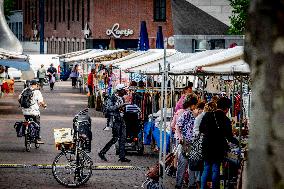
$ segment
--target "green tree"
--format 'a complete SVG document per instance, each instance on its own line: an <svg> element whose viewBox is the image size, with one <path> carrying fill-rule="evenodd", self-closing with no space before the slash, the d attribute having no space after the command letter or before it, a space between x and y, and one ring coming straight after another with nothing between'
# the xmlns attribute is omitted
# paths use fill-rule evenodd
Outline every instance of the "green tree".
<svg viewBox="0 0 284 189"><path fill-rule="evenodd" d="M245 31L245 27L248 16L248 10L250 2L250 0L229 0L230 2L230 4L233 10L232 11L232 16L228 17L230 18L231 25L230 25L228 33L234 35L243 35Z"/></svg>
<svg viewBox="0 0 284 189"><path fill-rule="evenodd" d="M12 12L14 5L14 0L4 0L4 14L7 20L8 18L8 17L12 15L12 14L11 10Z"/></svg>

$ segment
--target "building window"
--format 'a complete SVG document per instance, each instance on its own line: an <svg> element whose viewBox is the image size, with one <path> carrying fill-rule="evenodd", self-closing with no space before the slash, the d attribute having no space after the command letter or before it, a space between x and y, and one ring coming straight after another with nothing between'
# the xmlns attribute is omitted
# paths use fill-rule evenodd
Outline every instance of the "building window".
<svg viewBox="0 0 284 189"><path fill-rule="evenodd" d="M56 26L57 22L56 24L57 18L57 13L56 9L57 7L57 3L56 5L57 0L55 0L54 3L54 30L56 30Z"/></svg>
<svg viewBox="0 0 284 189"><path fill-rule="evenodd" d="M49 14L48 15L49 11L49 0L46 0L45 3L46 3L45 6L46 10L45 11L45 21L48 22L48 18Z"/></svg>
<svg viewBox="0 0 284 189"><path fill-rule="evenodd" d="M50 41L50 52L52 55L53 51L53 43L54 42Z"/></svg>
<svg viewBox="0 0 284 189"><path fill-rule="evenodd" d="M23 23L21 22L19 22L19 40L22 41L23 41Z"/></svg>
<svg viewBox="0 0 284 189"><path fill-rule="evenodd" d="M56 55L57 53L57 41L55 41L54 44L54 51Z"/></svg>
<svg viewBox="0 0 284 189"><path fill-rule="evenodd" d="M87 20L89 23L90 19L90 0L87 0Z"/></svg>
<svg viewBox="0 0 284 189"><path fill-rule="evenodd" d="M24 4L25 8L25 13L24 11L25 17L25 24L27 24L28 17L27 19L28 12L28 8L27 1L25 1L25 6Z"/></svg>
<svg viewBox="0 0 284 189"><path fill-rule="evenodd" d="M35 17L34 17L37 24L37 18L39 9L38 5L38 1L35 1Z"/></svg>
<svg viewBox="0 0 284 189"><path fill-rule="evenodd" d="M67 52L71 52L70 40L69 42L68 40L67 45Z"/></svg>
<svg viewBox="0 0 284 189"><path fill-rule="evenodd" d="M77 16L77 21L79 21L79 16L80 4L80 0L77 0L77 10L76 8Z"/></svg>
<svg viewBox="0 0 284 189"><path fill-rule="evenodd" d="M70 30L70 19L71 19L70 15L71 17L70 13L71 9L70 11L70 0L66 0L68 1L68 8L67 13L68 11L67 15L68 13L67 18L68 21L66 22L68 22L67 27L68 30Z"/></svg>
<svg viewBox="0 0 284 189"><path fill-rule="evenodd" d="M61 0L59 0L59 14L58 21L60 24L61 20L61 8L62 8L61 4Z"/></svg>
<svg viewBox="0 0 284 189"><path fill-rule="evenodd" d="M62 5L63 3L63 22L65 22L65 0L63 0Z"/></svg>
<svg viewBox="0 0 284 189"><path fill-rule="evenodd" d="M77 42L77 51L81 50L80 49L80 42Z"/></svg>
<svg viewBox="0 0 284 189"><path fill-rule="evenodd" d="M82 50L86 49L85 48L85 44L86 43L82 42Z"/></svg>
<svg viewBox="0 0 284 189"><path fill-rule="evenodd" d="M66 45L64 40L63 42L63 54L67 52L64 51L66 50L66 46L64 45Z"/></svg>
<svg viewBox="0 0 284 189"><path fill-rule="evenodd" d="M72 45L72 52L75 52L75 42L73 40Z"/></svg>
<svg viewBox="0 0 284 189"><path fill-rule="evenodd" d="M28 10L28 14L27 21L28 19L28 24L30 24L30 17L31 19L30 15L31 17L30 13L31 14L30 10ZM30 7L30 1L28 1L27 7L31 8Z"/></svg>
<svg viewBox="0 0 284 189"><path fill-rule="evenodd" d="M162 22L166 21L166 0L154 0L154 21L158 21Z"/></svg>
<svg viewBox="0 0 284 189"><path fill-rule="evenodd" d="M50 22L53 22L53 0L50 0Z"/></svg>
<svg viewBox="0 0 284 189"><path fill-rule="evenodd" d="M58 42L59 50L59 54L62 54L62 46L61 41Z"/></svg>
<svg viewBox="0 0 284 189"><path fill-rule="evenodd" d="M84 10L84 0L82 0L82 17L81 15L82 19L82 30L84 30L84 15L85 17Z"/></svg>
<svg viewBox="0 0 284 189"><path fill-rule="evenodd" d="M76 20L75 19L75 0L72 0L72 21Z"/></svg>

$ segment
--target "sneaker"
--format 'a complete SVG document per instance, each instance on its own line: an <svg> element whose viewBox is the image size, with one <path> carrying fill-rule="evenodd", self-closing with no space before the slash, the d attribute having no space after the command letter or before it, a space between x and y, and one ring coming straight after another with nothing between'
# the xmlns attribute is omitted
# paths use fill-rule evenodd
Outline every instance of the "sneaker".
<svg viewBox="0 0 284 189"><path fill-rule="evenodd" d="M126 162L130 162L132 160L125 158L121 158L117 161Z"/></svg>
<svg viewBox="0 0 284 189"><path fill-rule="evenodd" d="M36 142L38 144L44 144L44 142L38 139Z"/></svg>
<svg viewBox="0 0 284 189"><path fill-rule="evenodd" d="M99 154L98 152L98 156L102 159L100 160L107 161L106 157L104 156L106 155L100 152Z"/></svg>
<svg viewBox="0 0 284 189"><path fill-rule="evenodd" d="M102 130L107 131L111 130L109 129L111 128L107 126Z"/></svg>

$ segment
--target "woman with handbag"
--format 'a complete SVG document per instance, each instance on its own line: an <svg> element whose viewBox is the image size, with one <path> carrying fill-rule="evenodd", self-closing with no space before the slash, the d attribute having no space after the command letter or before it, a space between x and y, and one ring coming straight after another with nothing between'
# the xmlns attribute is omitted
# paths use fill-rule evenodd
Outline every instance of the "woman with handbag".
<svg viewBox="0 0 284 189"><path fill-rule="evenodd" d="M227 140L235 144L238 144L238 140L233 137L230 119L225 115L228 113L231 103L229 99L225 97L221 97L217 102L217 110L213 112L209 112L204 115L200 124L199 130L203 135L202 151L203 151L204 166L202 175L201 180L201 189L206 189L207 181L208 176L210 171L212 170L212 189L218 189L220 186L219 180L220 170L220 165L224 158L228 150Z"/></svg>
<svg viewBox="0 0 284 189"><path fill-rule="evenodd" d="M193 111L195 108L197 103L198 103L197 97L195 94L191 94L187 96L186 96L183 103L183 107L187 109L186 110L179 118L177 122L177 126L176 133L179 140L179 143L183 145L182 146L181 154L179 155L178 162L176 180L176 188L178 189L182 187L183 180L186 169L188 165L188 154L190 150L190 141L192 136L194 123L195 117L194 119ZM193 174L194 173L189 170L189 181L190 179L189 186L192 187L196 187L191 185L195 182L191 183L191 178L195 176L191 174Z"/></svg>

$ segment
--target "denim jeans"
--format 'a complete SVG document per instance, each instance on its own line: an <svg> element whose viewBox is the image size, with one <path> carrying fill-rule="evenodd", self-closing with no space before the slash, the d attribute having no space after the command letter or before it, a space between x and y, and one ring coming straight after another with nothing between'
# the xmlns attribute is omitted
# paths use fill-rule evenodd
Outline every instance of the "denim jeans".
<svg viewBox="0 0 284 189"><path fill-rule="evenodd" d="M183 183L184 175L186 171L186 168L188 168L189 181L188 185L191 186L195 186L196 181L195 172L196 171L191 171L188 167L188 158L183 156L181 152L179 155L177 169L176 181L176 185L177 187L181 187Z"/></svg>
<svg viewBox="0 0 284 189"><path fill-rule="evenodd" d="M201 189L206 189L207 181L208 176L211 170L212 170L212 189L219 189L220 185L219 179L220 171L220 162L210 162L205 161L204 163L204 167L201 179Z"/></svg>

